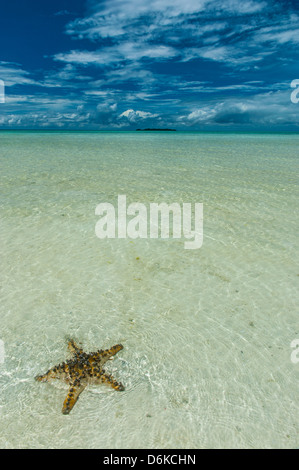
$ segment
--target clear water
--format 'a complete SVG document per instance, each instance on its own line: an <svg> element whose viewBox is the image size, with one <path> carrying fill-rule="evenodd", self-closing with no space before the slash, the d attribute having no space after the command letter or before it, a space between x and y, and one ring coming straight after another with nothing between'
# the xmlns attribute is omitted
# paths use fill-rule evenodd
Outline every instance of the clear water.
<svg viewBox="0 0 299 470"><path fill-rule="evenodd" d="M2 133L0 138L1 187L0 269L0 339L4 342L5 360L0 365L0 448L7 448L267 448L298 448L298 365L291 361L291 341L299 337L298 314L297 213L298 135L169 133ZM95 208L101 201L116 204L118 194L126 194L128 202L202 202L204 206L204 242L199 250L184 250L184 240L119 239L101 240L95 236ZM104 386L90 387L82 395L69 416L62 415L61 408L67 389L60 381L55 385L37 383L33 376L68 358L66 339L70 335L81 343L86 351L108 347L120 342L125 346L109 366L109 371L126 386L126 392L118 393Z"/></svg>

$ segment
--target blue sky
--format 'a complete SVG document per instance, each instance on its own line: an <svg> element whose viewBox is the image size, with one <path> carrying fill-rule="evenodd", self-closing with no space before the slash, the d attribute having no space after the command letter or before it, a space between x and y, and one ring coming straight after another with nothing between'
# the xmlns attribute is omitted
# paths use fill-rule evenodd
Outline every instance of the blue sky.
<svg viewBox="0 0 299 470"><path fill-rule="evenodd" d="M299 7L296 1L248 0L28 0L11 0L1 4L0 19L0 78L5 84L5 103L0 103L0 129L42 129L123 130L150 127L169 127L184 130L264 130L269 131L299 130L299 105L291 102L291 81L299 78L298 56L299 50Z"/></svg>

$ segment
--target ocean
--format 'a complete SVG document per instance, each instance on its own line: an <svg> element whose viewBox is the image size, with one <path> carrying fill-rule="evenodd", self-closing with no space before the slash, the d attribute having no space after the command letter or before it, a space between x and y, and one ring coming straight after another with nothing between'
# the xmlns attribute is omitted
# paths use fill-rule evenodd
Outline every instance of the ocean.
<svg viewBox="0 0 299 470"><path fill-rule="evenodd" d="M298 448L299 409L298 400L299 357L291 343L299 337L298 312L298 134L167 132L0 132L1 209L0 242L0 337L2 356L0 363L0 448L194 449L199 448ZM103 202L116 208L119 195L126 196L127 204L140 203L147 207L152 203L203 204L203 243L198 249L185 249L185 237L153 238L99 238L94 230L99 219L95 209ZM68 337L74 338L88 352L121 343L124 347L107 366L107 371L124 384L126 390L119 393L104 385L87 387L68 417L60 412L68 387L59 381L52 384L35 382L34 377L70 357L67 347Z"/></svg>

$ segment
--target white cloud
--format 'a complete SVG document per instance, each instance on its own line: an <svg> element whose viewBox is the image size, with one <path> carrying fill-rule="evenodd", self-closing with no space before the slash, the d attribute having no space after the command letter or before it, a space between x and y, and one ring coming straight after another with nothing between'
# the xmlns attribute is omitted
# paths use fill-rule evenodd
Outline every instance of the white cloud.
<svg viewBox="0 0 299 470"><path fill-rule="evenodd" d="M120 55L116 53L110 47L105 50L95 51L85 51L73 50L67 53L59 53L54 56L54 60L64 62L83 65L106 65L112 62L118 61L120 59Z"/></svg>
<svg viewBox="0 0 299 470"><path fill-rule="evenodd" d="M88 38L95 44L101 40L101 49L93 52L83 51L73 51L56 55L56 60L84 65L91 64L102 66L115 65L123 61L143 61L147 59L161 61L171 58L175 58L184 62L200 58L204 58L218 62L225 62L233 67L260 61L275 51L277 46L287 43L297 43L299 35L295 28L298 16L280 12L279 23L275 15L269 16L271 6L268 1L248 0L183 0L152 0L148 2L141 0L90 0L87 17L70 22L67 27L67 33L74 37ZM271 40L274 46L266 51L262 44ZM113 39L114 45L108 44L107 38ZM259 15L262 11L265 15Z"/></svg>
<svg viewBox="0 0 299 470"><path fill-rule="evenodd" d="M248 125L266 127L277 124L299 126L299 117L298 113L290 100L290 93L287 84L281 84L281 90L274 92L262 93L258 95L247 98L228 98L219 102L206 104L193 109L190 113L183 115L178 118L178 122L183 123L188 126L205 125L220 125L224 126L237 125L243 126Z"/></svg>
<svg viewBox="0 0 299 470"><path fill-rule="evenodd" d="M133 109L129 109L125 111L118 117L122 118L124 117L128 119L128 121L132 123L137 121L151 118L155 118L159 116L158 114L153 114L149 112L139 111L140 110L134 111Z"/></svg>
<svg viewBox="0 0 299 470"><path fill-rule="evenodd" d="M161 45L149 45L131 42L127 41L110 47L102 47L101 49L94 51L86 51L73 50L69 52L56 54L54 60L68 63L69 64L79 64L84 66L88 65L103 66L105 67L115 63L119 64L121 61L128 60L133 62L142 59L156 59L161 60L170 58L177 55L177 51L172 47Z"/></svg>
<svg viewBox="0 0 299 470"><path fill-rule="evenodd" d="M42 126L79 124L77 126L112 127L133 126L135 122L149 122L161 119L167 128L177 124L189 126L212 124L251 123L255 120L262 125L273 122L298 122L296 115L297 109L289 101L285 84L273 84L274 79L270 74L274 67L268 59L273 54L274 64L285 59L283 66L293 64L294 59L291 55L299 40L298 16L279 6L273 10L271 1L245 0L171 0L89 0L86 17L68 23L66 31L73 38L84 38L84 48L80 50L80 41L70 50L56 52L51 70L29 74L20 64L0 62L0 77L8 88L16 85L42 87L42 93L26 94L22 88L19 96L10 92L20 89L12 88L7 95L5 123L24 125L28 122ZM215 74L224 69L223 84L219 75L211 76L211 69ZM266 94L270 89L281 93ZM285 104L277 96L282 96L283 89ZM52 87L49 94L43 92ZM214 65L203 60L219 63ZM262 70L263 60L266 67Z"/></svg>
<svg viewBox="0 0 299 470"><path fill-rule="evenodd" d="M159 59L164 59L173 57L179 53L172 47L156 44L158 45L146 45L138 43L130 42L122 42L117 48L118 52L122 55L122 58L132 60L134 61L142 58Z"/></svg>
<svg viewBox="0 0 299 470"><path fill-rule="evenodd" d="M72 35L93 39L111 37L116 38L132 31L132 28L139 28L139 35L143 30L143 33L154 32L156 28L173 27L184 22L186 18L194 18L200 16L204 18L210 15L215 16L215 12L219 15L243 14L243 15L256 13L263 10L267 5L266 1L248 0L228 0L224 1L216 0L153 0L149 1L139 0L106 0L99 3L98 0L90 1L90 13L86 18L78 19L68 24L67 32ZM151 18L151 23L142 26L137 24L139 19L145 17Z"/></svg>
<svg viewBox="0 0 299 470"><path fill-rule="evenodd" d="M13 63L0 61L0 75L1 79L5 82L5 86L8 87L16 85L39 85L39 83L31 77L29 72L22 69L20 64Z"/></svg>
<svg viewBox="0 0 299 470"><path fill-rule="evenodd" d="M284 30L283 31L281 27L271 28L265 28L261 29L257 34L256 32L255 38L256 42L264 43L267 42L272 42L280 44L284 44L288 43L293 44L299 44L299 28L289 29Z"/></svg>

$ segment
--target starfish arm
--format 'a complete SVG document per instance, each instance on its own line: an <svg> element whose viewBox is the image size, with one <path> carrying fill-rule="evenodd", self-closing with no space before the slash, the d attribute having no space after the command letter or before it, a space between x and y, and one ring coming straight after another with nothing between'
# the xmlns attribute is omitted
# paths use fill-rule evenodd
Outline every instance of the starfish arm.
<svg viewBox="0 0 299 470"><path fill-rule="evenodd" d="M107 349L103 351L101 351L101 358L105 360L105 361L110 358L116 354L121 350L123 349L123 346L120 344L118 344L113 346L109 349Z"/></svg>
<svg viewBox="0 0 299 470"><path fill-rule="evenodd" d="M87 384L82 384L74 385L74 382L70 387L66 398L63 404L62 413L65 414L69 414L72 409L77 401L79 396L85 388Z"/></svg>
<svg viewBox="0 0 299 470"><path fill-rule="evenodd" d="M97 376L97 381L100 383L104 383L111 386L114 389L118 391L122 391L125 389L123 385L115 380L112 375L101 373L100 372Z"/></svg>
<svg viewBox="0 0 299 470"><path fill-rule="evenodd" d="M83 351L83 349L79 348L79 347L75 342L74 340L70 339L68 343L68 349L69 349L71 353L76 354L81 354Z"/></svg>
<svg viewBox="0 0 299 470"><path fill-rule="evenodd" d="M52 380L53 379L65 379L67 375L67 368L65 364L61 365L55 366L54 367L48 370L45 374L36 376L35 380L42 382L48 382Z"/></svg>

